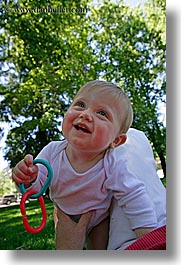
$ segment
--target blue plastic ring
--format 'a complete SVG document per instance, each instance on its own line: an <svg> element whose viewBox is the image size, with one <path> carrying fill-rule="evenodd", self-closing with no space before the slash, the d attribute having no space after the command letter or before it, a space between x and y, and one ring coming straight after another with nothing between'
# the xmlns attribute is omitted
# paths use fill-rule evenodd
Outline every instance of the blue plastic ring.
<svg viewBox="0 0 181 265"><path fill-rule="evenodd" d="M33 164L40 164L44 165L47 169L48 170L48 174L47 179L39 192L30 196L30 198L37 198L41 196L45 193L51 182L53 175L53 171L51 166L46 160L40 159L35 159L34 161L33 159ZM23 195L27 190L25 188L23 183L21 183L20 186L20 190Z"/></svg>

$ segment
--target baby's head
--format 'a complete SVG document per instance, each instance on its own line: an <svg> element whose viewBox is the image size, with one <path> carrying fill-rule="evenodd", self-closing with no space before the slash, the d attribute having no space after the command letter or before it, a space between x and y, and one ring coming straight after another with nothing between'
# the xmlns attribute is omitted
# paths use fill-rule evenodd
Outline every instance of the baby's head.
<svg viewBox="0 0 181 265"><path fill-rule="evenodd" d="M132 107L128 98L122 89L113 83L96 80L87 83L79 90L65 116L62 125L62 129L64 136L71 145L78 149L84 150L89 150L90 153L94 153L103 154L107 148L114 148L122 144L126 141L126 133L132 123L133 115Z"/></svg>
<svg viewBox="0 0 181 265"><path fill-rule="evenodd" d="M132 107L130 101L128 97L125 93L124 90L117 86L117 85L110 82L98 80L94 80L87 83L82 87L80 89L74 99L74 101L83 94L88 94L91 92L96 93L100 100L101 101L105 96L109 96L110 100L110 104L114 104L115 107L116 105L116 109L120 123L120 133L126 133L130 127L132 123L133 119L133 112Z"/></svg>

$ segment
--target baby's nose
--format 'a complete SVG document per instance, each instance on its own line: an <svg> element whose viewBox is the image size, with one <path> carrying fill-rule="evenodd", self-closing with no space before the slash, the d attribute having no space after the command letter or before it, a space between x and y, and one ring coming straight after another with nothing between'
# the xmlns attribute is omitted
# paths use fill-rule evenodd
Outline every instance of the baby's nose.
<svg viewBox="0 0 181 265"><path fill-rule="evenodd" d="M83 111L79 116L79 118L82 118L90 122L92 121L92 117L89 111L85 110L87 111Z"/></svg>

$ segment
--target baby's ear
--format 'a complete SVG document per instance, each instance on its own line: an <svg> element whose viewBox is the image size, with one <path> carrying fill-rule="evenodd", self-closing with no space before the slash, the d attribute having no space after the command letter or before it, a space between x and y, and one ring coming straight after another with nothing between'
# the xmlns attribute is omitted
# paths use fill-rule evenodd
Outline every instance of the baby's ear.
<svg viewBox="0 0 181 265"><path fill-rule="evenodd" d="M110 148L114 149L115 148L120 145L124 144L125 143L127 139L127 135L125 134L121 134L121 135L116 137L112 143L110 144Z"/></svg>

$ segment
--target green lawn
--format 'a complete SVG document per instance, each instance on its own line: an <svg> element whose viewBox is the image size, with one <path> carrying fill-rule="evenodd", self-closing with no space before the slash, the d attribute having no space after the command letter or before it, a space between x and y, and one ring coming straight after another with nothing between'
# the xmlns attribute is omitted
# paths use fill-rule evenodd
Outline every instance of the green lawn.
<svg viewBox="0 0 181 265"><path fill-rule="evenodd" d="M166 187L166 178L162 178L161 180L164 186Z"/></svg>
<svg viewBox="0 0 181 265"><path fill-rule="evenodd" d="M5 208L0 208L0 250L14 250L18 249L35 250L48 250L55 249L54 229L53 218L53 203L49 200L45 198L45 203L47 214L47 222L45 227L40 233L36 234L31 234L25 230L22 221L22 217L20 211L19 205L16 205ZM38 200L33 200L26 204L26 213L28 217L28 220L31 226L36 227L40 225L41 221L41 211Z"/></svg>

